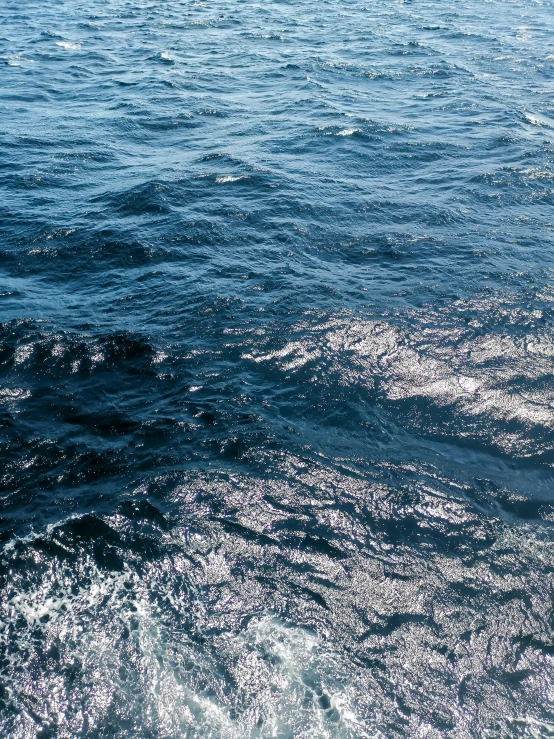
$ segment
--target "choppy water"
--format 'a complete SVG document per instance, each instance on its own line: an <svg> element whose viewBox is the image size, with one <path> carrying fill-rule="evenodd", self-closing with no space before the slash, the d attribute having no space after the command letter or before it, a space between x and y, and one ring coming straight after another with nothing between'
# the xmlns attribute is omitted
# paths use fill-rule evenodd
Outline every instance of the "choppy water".
<svg viewBox="0 0 554 739"><path fill-rule="evenodd" d="M162 0L2 1L0 5L0 262L1 460L0 734L11 739L233 737L536 737L554 734L554 384L554 6L552 2L327 1L253 2Z"/></svg>

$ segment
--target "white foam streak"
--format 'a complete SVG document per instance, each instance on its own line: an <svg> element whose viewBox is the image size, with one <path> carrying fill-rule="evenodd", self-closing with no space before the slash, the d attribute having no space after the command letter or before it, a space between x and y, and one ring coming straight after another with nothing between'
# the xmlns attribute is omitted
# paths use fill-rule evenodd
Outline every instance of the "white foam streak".
<svg viewBox="0 0 554 739"><path fill-rule="evenodd" d="M198 736L231 739L246 739L261 721L258 737L280 736L295 727L295 736L330 738L337 736L356 737L355 727L360 725L350 689L340 682L341 668L337 658L314 633L300 627L288 626L275 617L265 616L251 621L246 631L221 634L216 643L216 652L223 658L249 708L233 718L225 694L228 682L208 650L198 650L182 629L174 631L168 618L167 606L159 608L164 601L177 612L189 611L193 603L175 588L175 573L189 566L186 559L161 560L141 578L127 568L119 574L98 571L83 554L76 569L90 581L75 591L63 569L52 564L35 588L11 598L2 609L1 638L6 636L5 628L24 619L29 628L18 630L19 653L30 662L27 686L21 694L20 719L13 739L27 739L34 735L37 718L57 717L59 736L75 736L85 725L89 731L100 728L106 717L125 698L126 712L140 728L162 737ZM35 659L40 660L30 635L33 629L42 630L42 651L58 643L64 669L53 674L48 670L31 670ZM76 668L84 678L79 695L63 675ZM203 564L218 567L216 554ZM35 697L30 703L25 696L27 690ZM331 711L337 717L330 722L328 716Z"/></svg>

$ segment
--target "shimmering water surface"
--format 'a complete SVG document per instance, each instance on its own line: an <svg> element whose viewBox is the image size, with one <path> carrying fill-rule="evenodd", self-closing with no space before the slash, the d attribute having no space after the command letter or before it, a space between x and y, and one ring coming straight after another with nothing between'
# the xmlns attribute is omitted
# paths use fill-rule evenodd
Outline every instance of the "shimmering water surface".
<svg viewBox="0 0 554 739"><path fill-rule="evenodd" d="M554 333L554 2L339 0L281 2L155 0L0 0L0 349L1 375L0 736L12 739L103 738L536 737L554 735Z"/></svg>

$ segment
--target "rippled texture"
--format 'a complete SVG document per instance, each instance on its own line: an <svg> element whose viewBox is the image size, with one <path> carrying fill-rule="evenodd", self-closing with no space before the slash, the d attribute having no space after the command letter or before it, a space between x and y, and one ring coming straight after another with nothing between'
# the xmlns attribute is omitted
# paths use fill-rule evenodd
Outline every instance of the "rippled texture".
<svg viewBox="0 0 554 739"><path fill-rule="evenodd" d="M170 0L4 1L0 6L0 194L0 360L1 374L0 734L12 739L88 737L195 738L541 737L554 734L553 545L554 369L554 7L551 1L376 2L190 2Z"/></svg>

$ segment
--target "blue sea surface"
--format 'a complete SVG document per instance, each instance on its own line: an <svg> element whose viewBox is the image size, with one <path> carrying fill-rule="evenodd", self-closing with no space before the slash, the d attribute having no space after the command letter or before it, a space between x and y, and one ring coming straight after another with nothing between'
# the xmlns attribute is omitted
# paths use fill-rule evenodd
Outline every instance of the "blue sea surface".
<svg viewBox="0 0 554 739"><path fill-rule="evenodd" d="M9 739L321 739L554 737L554 0L411 0L205 0L0 0L0 736Z"/></svg>

